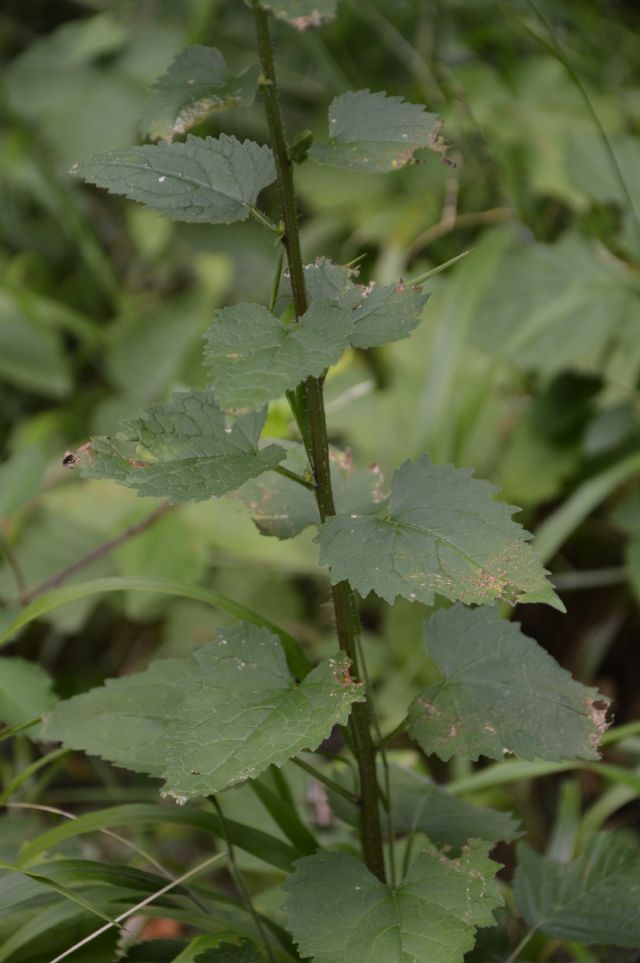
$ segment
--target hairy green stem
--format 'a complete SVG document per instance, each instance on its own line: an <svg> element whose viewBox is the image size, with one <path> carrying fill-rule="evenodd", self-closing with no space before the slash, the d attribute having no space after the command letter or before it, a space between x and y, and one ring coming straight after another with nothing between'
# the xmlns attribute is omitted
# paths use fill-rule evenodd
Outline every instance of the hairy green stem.
<svg viewBox="0 0 640 963"><path fill-rule="evenodd" d="M298 224L292 166L281 113L276 78L270 29L270 15L252 0L254 12L262 74L260 80L275 161L284 227L282 241L286 252L295 313L298 320L306 311L308 306ZM350 723L360 778L361 833L364 859L369 869L381 880L385 881L385 872L379 809L379 794L368 703L355 703L352 707ZM301 430L309 455L315 480L315 493L321 521L335 514L323 393L322 379L308 378L301 392L296 393L296 407L303 407ZM339 582L332 590L337 632L340 648L350 657L354 678L360 678L356 642L358 632L358 616L354 596L347 582Z"/></svg>

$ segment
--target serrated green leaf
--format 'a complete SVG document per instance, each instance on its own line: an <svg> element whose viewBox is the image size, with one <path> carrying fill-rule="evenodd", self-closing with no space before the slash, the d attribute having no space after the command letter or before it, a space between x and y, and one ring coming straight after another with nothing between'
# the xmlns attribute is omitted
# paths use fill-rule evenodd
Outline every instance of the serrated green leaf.
<svg viewBox="0 0 640 963"><path fill-rule="evenodd" d="M494 500L495 487L485 481L472 478L472 469L457 469L450 465L433 465L426 454L414 463L406 462L393 476L388 513L382 517L340 514L326 521L320 528L316 540L321 546L321 562L329 565L333 585L345 579L364 597L372 590L391 604L397 595L432 604L435 593L470 604L491 602L497 598L528 601L542 597L551 604L560 604L551 590L543 569L527 541L531 536L511 518L515 508Z"/></svg>
<svg viewBox="0 0 640 963"><path fill-rule="evenodd" d="M253 100L257 85L258 68L252 68L236 73L228 68L221 52L213 47L195 45L180 52L166 71L154 84L144 109L141 124L142 133L151 139L171 142L175 136L184 134L214 112L228 107L249 105Z"/></svg>
<svg viewBox="0 0 640 963"><path fill-rule="evenodd" d="M577 859L564 864L545 858L523 844L518 845L518 862L514 882L516 903L527 923L552 937L587 944L602 944L637 949L640 944L640 851L635 844L612 833L597 833L587 844L584 851Z"/></svg>
<svg viewBox="0 0 640 963"><path fill-rule="evenodd" d="M53 692L53 681L47 672L36 663L17 657L1 657L0 662L0 719L5 725L12 726L27 722L39 716L53 706L57 700Z"/></svg>
<svg viewBox="0 0 640 963"><path fill-rule="evenodd" d="M424 850L416 859L403 882L393 890L376 879L361 861L344 853L322 852L298 861L295 872L283 887L289 895L285 906L289 927L303 957L312 956L317 963L339 963L364 959L371 963L459 963L472 947L476 928L494 925L493 911L503 903L493 876L500 865L488 859L489 845L475 840L455 860L434 849Z"/></svg>
<svg viewBox="0 0 640 963"><path fill-rule="evenodd" d="M241 142L234 137L223 134L218 138L208 137L203 139L188 135L185 142L134 147L96 155L73 166L72 171L91 183L144 204L153 210L174 220L217 224L246 220L260 191L275 180L275 169L271 149L249 141Z"/></svg>
<svg viewBox="0 0 640 963"><path fill-rule="evenodd" d="M533 640L524 635L517 624L501 619L496 609L487 607L472 609L456 604L452 609L436 611L425 625L425 645L441 677L422 691L412 704L409 713L409 732L427 753L436 753L443 761L458 753L476 760L480 754L501 760L506 750L526 760L598 759L600 740L607 727L606 714L608 698L574 680Z"/></svg>
<svg viewBox="0 0 640 963"><path fill-rule="evenodd" d="M244 484L235 494L248 508L257 527L264 534L283 539L292 538L309 526L321 524L315 496L313 492L275 472L267 472L259 477ZM338 511L366 513L378 511L386 498L383 475L378 465L374 464L365 470L358 471L353 468L351 453L331 447L329 453L334 498ZM302 476L308 471L308 459L305 449L300 443L279 441L288 454L282 466Z"/></svg>
<svg viewBox="0 0 640 963"><path fill-rule="evenodd" d="M145 672L108 682L104 686L58 704L44 723L45 737L108 759L118 765L165 779L163 793L183 801L191 797L213 793L259 774L272 764L280 765L303 749L313 749L328 736L334 724L347 722L351 702L364 700L362 686L349 679L348 662L342 654L320 664L298 685L289 673L280 641L266 630L245 624L227 629L218 642L198 648L189 658L155 661Z"/></svg>
<svg viewBox="0 0 640 963"><path fill-rule="evenodd" d="M350 312L335 302L314 302L298 322L285 323L260 304L242 304L221 309L206 334L205 360L210 372L217 399L224 408L261 408L271 400L279 397L310 376L318 377L331 365L337 362L348 345L353 328L353 319Z"/></svg>
<svg viewBox="0 0 640 963"><path fill-rule="evenodd" d="M334 18L336 14L337 0L259 0L259 5L264 9L272 13L276 17L285 21L300 31L315 27L319 27L325 22Z"/></svg>
<svg viewBox="0 0 640 963"><path fill-rule="evenodd" d="M442 152L445 147L440 134L441 125L437 115L427 112L423 105L406 103L402 97L391 97L382 92L372 93L366 90L350 91L335 98L329 108L329 140L324 143L314 142L308 155L320 163L366 172L385 172L399 169L414 160L414 152L421 147Z"/></svg>
<svg viewBox="0 0 640 963"><path fill-rule="evenodd" d="M136 489L139 495L167 497L174 502L193 500L197 501L219 496L238 487L250 478L275 467L285 456L284 450L274 445L258 450L258 439L266 416L266 412L251 412L228 422L210 390L175 393L167 404L149 407L135 420L123 423L124 431L113 437L98 437L93 439L89 447L79 450L80 465L84 476L112 479L125 486Z"/></svg>
<svg viewBox="0 0 640 963"><path fill-rule="evenodd" d="M354 347L369 348L405 338L415 329L421 319L423 310L430 295L418 286L407 286L401 281L396 284L378 286L373 281L363 286L354 282L354 272L348 268L334 264L326 258L319 258L312 264L305 266L305 279L308 295L311 302L333 301L349 312L353 322L353 331L349 340Z"/></svg>
<svg viewBox="0 0 640 963"><path fill-rule="evenodd" d="M394 831L399 834L421 832L427 835L432 843L437 846L461 847L472 838L480 838L486 841L496 842L501 839L510 842L520 837L518 821L509 813L470 803L455 797L427 777L408 769L395 765L389 765L392 823ZM328 789L328 794L332 808L338 817L352 825L359 825L359 814L354 804ZM343 775L338 777L340 782L357 793L355 779L351 781ZM380 770L379 777L381 786L383 774Z"/></svg>
<svg viewBox="0 0 640 963"><path fill-rule="evenodd" d="M34 445L16 452L5 462L0 467L0 516L7 516L28 501L37 493L46 463L46 458L43 451Z"/></svg>

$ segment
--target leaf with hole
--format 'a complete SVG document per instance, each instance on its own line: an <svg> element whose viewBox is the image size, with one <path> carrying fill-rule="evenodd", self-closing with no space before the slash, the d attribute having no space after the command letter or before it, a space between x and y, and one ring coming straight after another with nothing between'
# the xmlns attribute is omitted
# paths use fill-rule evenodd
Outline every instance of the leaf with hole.
<svg viewBox="0 0 640 963"><path fill-rule="evenodd" d="M144 109L141 124L142 133L151 139L171 142L176 135L183 135L214 112L233 106L248 106L253 102L257 85L258 69L253 67L238 73L228 68L221 52L216 48L196 45L187 48L177 55L167 70L154 84Z"/></svg>
<svg viewBox="0 0 640 963"><path fill-rule="evenodd" d="M271 471L245 483L234 495L246 505L260 533L283 539L294 537L310 525L320 525L320 518L314 493L293 481ZM330 447L329 455L335 503L339 512L368 514L378 511L387 497L384 488L384 478L379 466L375 464L364 470L356 470L353 466L351 452ZM308 458L302 443L279 441L279 445L286 450L287 456L282 466L302 476L308 471Z"/></svg>
<svg viewBox="0 0 640 963"><path fill-rule="evenodd" d="M221 309L206 334L205 360L217 399L224 408L261 408L271 400L279 397L310 376L318 377L330 366L336 363L349 343L354 321L351 313L335 302L317 300L298 321L285 322L276 317L264 306L257 304L241 304Z"/></svg>
<svg viewBox="0 0 640 963"><path fill-rule="evenodd" d="M407 103L402 97L391 97L382 92L372 93L366 90L350 91L335 98L329 108L329 139L323 143L314 142L308 156L321 163L366 172L384 172L397 170L414 161L414 152L421 147L443 153L446 146L440 134L441 124L437 115L427 112L423 105Z"/></svg>
<svg viewBox="0 0 640 963"><path fill-rule="evenodd" d="M90 183L144 204L151 209L173 220L217 224L245 220L254 206L260 191L275 180L275 171L271 149L249 141L241 142L234 137L223 134L218 138L198 138L188 134L185 142L126 148L97 155L74 165L72 171Z"/></svg>
<svg viewBox="0 0 640 963"><path fill-rule="evenodd" d="M409 731L427 753L434 753L446 761L455 753L475 759L482 755L501 760L506 751L527 760L598 759L600 740L607 727L606 711L609 700L595 689L580 684L533 640L523 634L518 625L500 618L497 609L488 607L469 609L457 603L452 609L435 612L425 624L425 646L439 673L439 678L423 690L410 706Z"/></svg>
<svg viewBox="0 0 640 963"><path fill-rule="evenodd" d="M363 597L373 591L391 604L397 595L432 605L436 592L452 600L481 604L500 598L516 601L544 601L556 607L562 606L552 589L543 568L527 542L532 537L510 517L516 509L494 499L495 487L487 482L473 478L471 469L457 469L450 465L433 465L426 454L414 463L406 462L393 476L388 511L381 515L339 514L327 520L320 528L316 539L321 547L321 562L329 565L332 584L347 580Z"/></svg>
<svg viewBox="0 0 640 963"><path fill-rule="evenodd" d="M577 858L567 863L559 863L538 854L523 843L518 845L518 862L514 882L515 903L529 926L557 939L575 941L585 945L601 944L637 950L640 943L640 917L637 912L640 901L640 851L635 840L604 831L593 836Z"/></svg>
<svg viewBox="0 0 640 963"><path fill-rule="evenodd" d="M494 876L500 865L488 859L489 845L475 840L465 847L459 857L451 858L436 849L426 849L417 856L404 880L394 889L380 882L361 861L346 853L322 852L300 860L294 873L282 888L288 893L285 907L289 927L303 957L312 957L318 963L339 963L365 959L370 963L459 963L474 944L476 928L495 925L493 911L503 903Z"/></svg>
<svg viewBox="0 0 640 963"><path fill-rule="evenodd" d="M175 393L167 404L149 407L135 420L123 423L124 431L112 437L97 437L78 451L80 466L85 476L112 479L127 487L136 489L139 495L167 497L173 502L196 501L219 496L239 487L247 480L275 467L285 456L284 450L274 445L259 450L258 441L267 412L251 412L234 419L226 418L210 390Z"/></svg>
<svg viewBox="0 0 640 963"><path fill-rule="evenodd" d="M218 642L200 647L188 658L157 661L143 672L108 682L102 687L58 704L44 723L44 737L102 757L117 765L164 779L163 793L182 801L195 796L208 795L255 776L272 764L280 765L304 749L315 749L329 734L336 723L346 724L352 702L364 700L363 686L351 681L347 658L340 654L316 666L299 685L290 675L280 641L266 630L242 624L225 630Z"/></svg>

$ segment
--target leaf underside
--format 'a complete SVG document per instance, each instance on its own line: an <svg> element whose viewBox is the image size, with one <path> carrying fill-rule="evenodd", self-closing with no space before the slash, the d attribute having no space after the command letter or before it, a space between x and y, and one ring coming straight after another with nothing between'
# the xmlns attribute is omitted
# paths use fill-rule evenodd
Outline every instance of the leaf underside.
<svg viewBox="0 0 640 963"><path fill-rule="evenodd" d="M318 963L340 963L365 959L369 963L459 963L473 946L476 928L495 924L492 912L503 903L493 876L500 865L488 859L489 845L476 840L469 844L456 860L435 849L427 849L419 854L402 883L394 891L374 877L360 860L344 853L321 852L296 862L296 870L283 887L288 895L285 907L289 926L303 957L312 957Z"/></svg>
<svg viewBox="0 0 640 963"><path fill-rule="evenodd" d="M600 740L607 727L606 708L609 700L594 689L580 684L532 639L524 635L517 624L502 619L494 607L469 609L458 603L452 609L436 611L425 624L425 645L441 677L422 691L412 704L409 713L409 733L427 753L434 753L446 761L457 753L475 760L481 755L502 760L505 750L527 760L560 761L573 758L597 759Z"/></svg>
<svg viewBox="0 0 640 963"><path fill-rule="evenodd" d="M273 764L278 766L304 749L315 749L328 735L335 724L347 722L351 703L364 700L363 685L354 683L349 676L348 661L342 654L321 663L298 685L289 672L280 641L266 630L243 623L227 629L218 642L199 647L189 658L156 661L146 671L108 682L102 687L58 704L45 722L44 737L102 757L119 766L164 779L163 795L170 795L182 802L189 798L214 793L259 774Z"/></svg>
<svg viewBox="0 0 640 963"><path fill-rule="evenodd" d="M514 881L516 903L526 922L551 937L578 942L585 945L601 944L638 950L640 943L640 852L636 843L612 833L602 832L592 837L579 857L568 863L559 863L538 854L522 843L518 847L518 863Z"/></svg>
<svg viewBox="0 0 640 963"><path fill-rule="evenodd" d="M252 103L256 91L258 70L253 67L236 74L228 68L221 52L215 48L195 45L180 52L166 71L153 86L143 112L141 124L142 133L151 139L171 142L175 136L184 134L215 111L234 106L246 106Z"/></svg>
<svg viewBox="0 0 640 963"><path fill-rule="evenodd" d="M515 508L493 499L496 488L487 482L472 478L472 469L457 469L450 465L433 465L426 454L414 463L406 462L393 476L388 513L382 517L354 513L336 515L321 526L316 538L321 548L321 562L329 565L333 585L345 579L364 597L372 590L392 605L397 595L431 604L436 593L455 601L482 604L501 598L513 601L545 601L557 607L561 605L546 578L545 571L527 542L531 536L511 518Z"/></svg>
<svg viewBox="0 0 640 963"><path fill-rule="evenodd" d="M74 166L72 171L91 183L144 204L151 209L176 221L216 223L227 223L246 220L261 190L275 180L275 169L271 149L249 141L241 142L234 137L223 134L218 138L199 138L189 134L185 142L141 146L112 151L89 158Z"/></svg>
<svg viewBox="0 0 640 963"><path fill-rule="evenodd" d="M442 152L444 146L440 133L441 125L437 115L429 113L422 105L406 103L402 97L391 97L382 92L372 93L367 89L345 93L335 98L329 108L329 140L323 143L313 143L308 155L320 163L366 172L385 172L399 169L414 160L414 152L421 147Z"/></svg>
<svg viewBox="0 0 640 963"><path fill-rule="evenodd" d="M81 455L80 462L83 474L90 477L112 479L123 485L137 490L139 495L167 497L174 502L205 499L219 496L239 487L250 478L275 467L285 456L284 450L274 445L258 450L258 440L267 412L250 412L234 420L226 418L209 390L175 393L167 404L153 406L143 411L139 418L123 424L124 430L114 437L96 437Z"/></svg>
<svg viewBox="0 0 640 963"><path fill-rule="evenodd" d="M292 538L311 525L320 525L320 518L315 497L313 492L275 472L267 472L262 475L245 483L235 494L248 508L257 527L262 534L274 536L280 539ZM350 451L341 451L332 447L329 452L333 491L336 505L339 511L364 513L378 511L386 498L383 475L377 463L365 470L358 471L353 468ZM281 466L302 476L308 471L308 457L302 444L295 442L279 441L279 446L286 450L287 456Z"/></svg>

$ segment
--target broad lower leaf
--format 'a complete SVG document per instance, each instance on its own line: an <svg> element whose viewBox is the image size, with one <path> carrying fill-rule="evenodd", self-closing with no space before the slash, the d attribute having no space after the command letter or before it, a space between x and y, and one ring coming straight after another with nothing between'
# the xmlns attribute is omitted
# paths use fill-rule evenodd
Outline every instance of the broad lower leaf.
<svg viewBox="0 0 640 963"><path fill-rule="evenodd" d="M310 376L319 376L331 365L337 362L349 343L354 323L351 313L335 302L318 301L296 322L285 323L260 304L242 304L221 309L206 334L205 360L210 372L217 399L224 408L261 408L271 400L279 397Z"/></svg>
<svg viewBox="0 0 640 963"><path fill-rule="evenodd" d="M324 143L313 143L308 155L320 163L366 172L385 172L399 169L414 160L414 153L419 147L443 152L444 144L440 134L441 124L437 115L429 113L422 105L406 103L402 97L391 97L382 92L372 93L368 89L348 92L335 98L329 107L329 140Z"/></svg>
<svg viewBox="0 0 640 963"><path fill-rule="evenodd" d="M376 879L361 861L344 853L322 852L298 861L294 875L283 885L288 894L286 906L289 927L303 957L311 956L318 963L344 963L348 961L365 960L372 963L458 963L473 946L476 927L494 926L493 911L503 903L493 877L500 865L488 859L488 845L476 840L467 846L456 860L435 849L424 850L416 859L402 883L393 890Z"/></svg>
<svg viewBox="0 0 640 963"><path fill-rule="evenodd" d="M221 52L217 48L195 45L180 52L167 70L154 84L142 116L141 127L143 133L151 139L171 142L175 136L184 134L215 111L234 106L248 105L253 101L257 84L257 67L237 73L228 68Z"/></svg>
<svg viewBox="0 0 640 963"><path fill-rule="evenodd" d="M266 472L258 478L253 479L243 485L235 494L247 506L260 533L283 539L294 537L310 525L320 525L320 518L314 493L293 481L275 472ZM338 511L347 513L356 512L364 514L377 511L385 500L384 479L379 466L375 464L362 471L354 469L350 451L340 451L332 447L329 452L334 498ZM282 441L278 444L287 451L287 458L282 463L283 467L304 476L309 467L306 451L300 443Z"/></svg>
<svg viewBox="0 0 640 963"><path fill-rule="evenodd" d="M388 512L383 515L338 514L322 525L316 539L321 547L321 561L329 565L333 584L346 580L364 597L372 590L391 604L397 595L431 604L436 592L452 600L482 604L501 598L516 601L545 601L557 607L561 605L546 578L545 572L527 541L532 537L510 517L516 509L494 499L495 487L485 481L473 479L471 469L457 469L450 465L433 465L427 455L415 462L407 462L394 474Z"/></svg>
<svg viewBox="0 0 640 963"><path fill-rule="evenodd" d="M600 740L607 727L606 710L609 700L593 689L579 683L533 640L524 635L517 624L502 619L495 608L468 609L458 603L452 609L436 611L425 625L425 645L440 674L440 678L422 691L409 710L409 732L427 753L435 753L445 761L457 753L476 760L480 754L501 760L506 751L525 759L557 761L576 758L598 759Z"/></svg>
<svg viewBox="0 0 640 963"><path fill-rule="evenodd" d="M518 845L518 864L514 880L516 905L528 924L552 937L587 944L604 944L637 950L640 943L640 851L634 841L609 833L597 833L587 844L584 851L577 859L564 864L545 858L523 844Z"/></svg>
<svg viewBox="0 0 640 963"><path fill-rule="evenodd" d="M133 147L94 156L75 165L72 171L91 183L144 204L151 209L176 221L222 223L245 220L255 204L259 192L275 180L275 171L271 149L248 141L241 142L234 137L223 134L218 138L207 137L203 139L188 135L185 142Z"/></svg>
<svg viewBox="0 0 640 963"><path fill-rule="evenodd" d="M390 764L389 769L393 827L396 834L424 833L435 846L461 847L472 838L480 838L486 841L496 842L500 840L511 842L519 837L518 822L511 814L472 804L453 796L430 779L411 770ZM355 806L343 797L329 790L328 794L332 808L338 817L352 825L358 825L359 814ZM339 774L338 781L356 793L358 788L354 777ZM379 771L380 784L384 785L383 772ZM381 819L384 826L384 813L381 806Z"/></svg>
<svg viewBox="0 0 640 963"><path fill-rule="evenodd" d="M175 393L167 404L153 406L147 409L135 420L123 423L124 431L112 437L97 437L77 452L84 476L110 478L127 487L136 489L141 496L160 496L178 502L216 497L239 487L247 480L275 467L285 456L284 450L274 445L258 450L258 439L267 413L249 413L234 420L226 418L210 390Z"/></svg>
<svg viewBox="0 0 640 963"><path fill-rule="evenodd" d="M0 662L0 721L9 726L19 725L38 717L52 707L57 700L54 694L52 679L44 669L36 663L17 657L1 657Z"/></svg>
<svg viewBox="0 0 640 963"><path fill-rule="evenodd" d="M341 655L320 664L298 685L289 673L280 641L267 631L245 624L227 629L218 642L198 648L189 658L155 661L145 672L108 682L104 686L58 704L46 721L44 735L67 746L101 756L118 765L165 779L163 793L182 801L194 796L210 794L259 774L272 764L280 765L303 749L314 749L328 736L334 724L347 722L351 702L363 700L362 686L350 680L347 660Z"/></svg>
<svg viewBox="0 0 640 963"><path fill-rule="evenodd" d="M315 263L305 266L305 279L310 302L329 300L334 302L350 313L353 323L350 341L355 348L370 348L405 338L417 327L429 295L418 286L407 286L401 281L396 284L378 286L372 281L365 285L358 284L352 279L356 276L349 268L337 265L325 258L319 258Z"/></svg>
<svg viewBox="0 0 640 963"><path fill-rule="evenodd" d="M259 5L271 13L276 17L285 21L300 31L315 27L319 27L325 22L334 18L336 13L337 0L259 0Z"/></svg>

